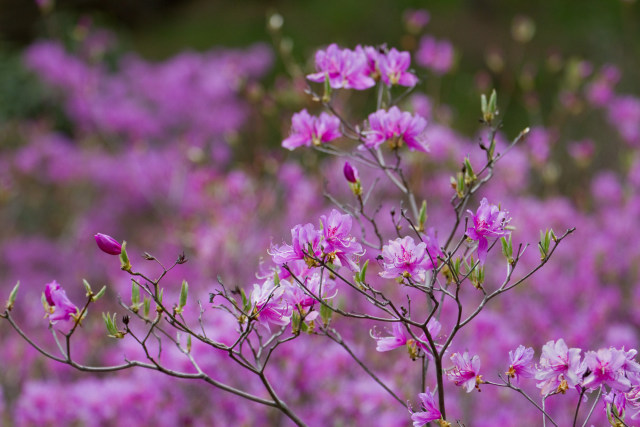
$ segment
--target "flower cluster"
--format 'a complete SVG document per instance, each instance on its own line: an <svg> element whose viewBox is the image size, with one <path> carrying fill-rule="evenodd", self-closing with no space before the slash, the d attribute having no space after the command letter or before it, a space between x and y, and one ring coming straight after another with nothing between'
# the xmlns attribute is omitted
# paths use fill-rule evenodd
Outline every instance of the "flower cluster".
<svg viewBox="0 0 640 427"><path fill-rule="evenodd" d="M291 230L292 238L292 245L271 246L271 253L273 261L276 265L288 264L292 262L303 261L310 267L315 267L325 263L333 263L339 266L346 266L354 271L358 271L357 258L365 254L362 246L350 233L352 226L352 217L347 214L341 214L334 208L328 217L324 215L320 217L321 229L316 230L313 224L297 225Z"/></svg>
<svg viewBox="0 0 640 427"><path fill-rule="evenodd" d="M331 44L324 50L319 50L316 54L315 59L316 73L308 74L307 79L316 82L324 82L328 77L331 88L336 89L340 88L361 90L370 88L375 85L376 80L381 79L386 85L398 85L411 87L416 85L418 81L417 77L409 71L410 63L410 52L401 52L394 48L386 52L370 46L357 46L355 50L341 49L335 44Z"/></svg>

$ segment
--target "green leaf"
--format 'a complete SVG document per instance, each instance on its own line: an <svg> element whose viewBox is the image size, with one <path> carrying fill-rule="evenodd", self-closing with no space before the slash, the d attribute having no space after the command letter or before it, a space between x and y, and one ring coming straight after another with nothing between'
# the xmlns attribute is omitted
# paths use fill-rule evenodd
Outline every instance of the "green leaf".
<svg viewBox="0 0 640 427"><path fill-rule="evenodd" d="M186 305L188 294L188 284L186 280L183 280L181 290L179 303L179 307L182 308Z"/></svg>
<svg viewBox="0 0 640 427"><path fill-rule="evenodd" d="M105 293L106 291L106 286L103 286L97 294L95 294L92 298L92 302L94 302L101 298Z"/></svg>
<svg viewBox="0 0 640 427"><path fill-rule="evenodd" d="M143 309L144 317L147 318L149 317L150 311L150 304L151 302L149 298L145 296L143 302Z"/></svg>
<svg viewBox="0 0 640 427"><path fill-rule="evenodd" d="M132 280L131 298L132 306L138 306L140 302L140 289L138 284Z"/></svg>
<svg viewBox="0 0 640 427"><path fill-rule="evenodd" d="M293 334L297 334L300 330L300 321L301 319L299 314L297 310L293 310L291 320L292 328L292 332Z"/></svg>
<svg viewBox="0 0 640 427"><path fill-rule="evenodd" d="M126 241L123 241L121 247L120 259L121 263L121 269L128 272L131 272L132 266L129 259L126 249Z"/></svg>
<svg viewBox="0 0 640 427"><path fill-rule="evenodd" d="M82 280L82 281L86 291L86 296L88 297L92 295L93 294L92 291L91 287L87 280L83 279Z"/></svg>
<svg viewBox="0 0 640 427"><path fill-rule="evenodd" d="M420 210L419 214L418 223L418 227L420 231L424 231L424 227L427 217L427 204L426 200L423 200Z"/></svg>
<svg viewBox="0 0 640 427"><path fill-rule="evenodd" d="M243 305L243 311L246 315L247 314L251 311L251 303L249 299L248 299L244 290L245 289L241 289L240 291Z"/></svg>
<svg viewBox="0 0 640 427"><path fill-rule="evenodd" d="M323 321L323 323L325 327L329 326L333 314L333 310L329 307L329 302L325 303L327 304L321 304L320 311L320 315Z"/></svg>
<svg viewBox="0 0 640 427"><path fill-rule="evenodd" d="M20 283L19 280L13 288L9 296L9 298L6 304L6 309L10 311L13 307L15 303ZM43 297L44 299L44 295L43 293ZM46 303L46 299L44 302Z"/></svg>

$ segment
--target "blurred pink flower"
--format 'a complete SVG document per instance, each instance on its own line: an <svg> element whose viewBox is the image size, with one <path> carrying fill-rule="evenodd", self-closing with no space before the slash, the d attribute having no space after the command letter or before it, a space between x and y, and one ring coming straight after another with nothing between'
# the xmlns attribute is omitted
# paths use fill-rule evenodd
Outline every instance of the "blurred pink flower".
<svg viewBox="0 0 640 427"><path fill-rule="evenodd" d="M446 40L439 41L435 38L431 36L423 36L415 56L418 64L430 69L439 75L447 73L451 68L453 64L454 54L454 49L450 42Z"/></svg>
<svg viewBox="0 0 640 427"><path fill-rule="evenodd" d="M380 54L378 63L382 81L388 85L398 85L410 87L415 86L419 79L413 74L408 71L411 59L409 52L400 52L396 49L392 47L386 55Z"/></svg>
<svg viewBox="0 0 640 427"><path fill-rule="evenodd" d="M335 44L331 44L324 50L316 51L315 62L317 72L312 74L306 75L308 79L315 82L324 82L327 75L328 76L331 88L336 89L340 88L361 90L370 88L375 85L374 79L369 76L370 71L367 59L363 52L346 49L341 49Z"/></svg>

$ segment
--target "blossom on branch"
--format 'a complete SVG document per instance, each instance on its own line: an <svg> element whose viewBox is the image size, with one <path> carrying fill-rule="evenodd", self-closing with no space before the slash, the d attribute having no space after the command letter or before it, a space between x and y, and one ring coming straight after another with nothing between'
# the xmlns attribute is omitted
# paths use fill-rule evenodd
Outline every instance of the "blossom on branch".
<svg viewBox="0 0 640 427"><path fill-rule="evenodd" d="M420 412L412 412L411 418L413 422L413 427L421 427L432 421L438 420L442 418L442 416L434 397L436 392L431 392L427 386L425 393L420 393L419 395L424 411Z"/></svg>
<svg viewBox="0 0 640 427"><path fill-rule="evenodd" d="M267 279L262 285L254 284L254 288L250 298L253 308L253 314L261 325L270 330L269 324L274 324L279 326L283 326L289 324L292 310L291 306L283 296L285 291L284 286L276 285L273 279Z"/></svg>
<svg viewBox="0 0 640 427"><path fill-rule="evenodd" d="M569 349L563 339L555 341L548 341L543 347L539 365L535 378L540 381L537 385L543 395L556 391L564 393L569 388L577 387L580 384L586 368L581 362L580 357L581 349L577 348L573 348Z"/></svg>
<svg viewBox="0 0 640 427"><path fill-rule="evenodd" d="M472 240L478 241L478 256L481 266L485 262L489 246L487 238L497 238L509 235L511 231L504 229L510 220L507 211L500 210L499 206L489 204L486 198L483 198L475 214L469 210L468 211L472 218L473 225L467 228L466 234Z"/></svg>
<svg viewBox="0 0 640 427"><path fill-rule="evenodd" d="M364 146L368 148L376 148L386 141L390 141L392 148L399 148L404 142L410 150L415 150L428 152L428 148L424 139L424 133L427 123L426 119L408 112L403 112L398 107L394 106L387 110L379 110L369 115L368 120L368 129L363 132L365 141Z"/></svg>
<svg viewBox="0 0 640 427"><path fill-rule="evenodd" d="M293 115L292 120L291 135L282 142L282 147L292 150L301 146L309 146L313 145L317 146L329 142L342 136L340 129L340 122L338 118L327 113L321 113L318 117L310 115L305 108L301 111Z"/></svg>
<svg viewBox="0 0 640 427"><path fill-rule="evenodd" d="M415 360L418 355L418 348L423 350L427 356L431 357L431 348L426 344L428 340L424 331L418 338L419 340L414 339L407 331L404 325L399 322L393 323L393 329L390 336L381 337L373 334L370 335L377 341L376 351L381 352L387 352L406 345L408 351L411 358ZM441 329L441 324L434 317L428 322L427 329L431 337L435 340Z"/></svg>
<svg viewBox="0 0 640 427"><path fill-rule="evenodd" d="M482 384L482 378L479 374L480 366L480 361L479 356L475 355L472 358L466 350L463 354L455 353L451 356L451 360L455 365L446 372L448 379L454 382L456 386L461 386L465 389L467 393L471 392L474 388L479 388L479 385Z"/></svg>
<svg viewBox="0 0 640 427"><path fill-rule="evenodd" d="M363 51L353 51L349 49L340 49L337 44L331 44L324 50L317 51L315 57L315 64L317 72L312 74L307 75L307 79L316 82L324 82L327 77L332 90L341 88L362 90L367 89L375 85L375 81L370 75L370 70L368 64L367 57Z"/></svg>
<svg viewBox="0 0 640 427"><path fill-rule="evenodd" d="M401 52L392 47L386 55L382 54L380 55L378 63L382 81L388 85L399 85L408 87L412 87L416 85L419 79L413 74L408 71L410 64L410 56L409 52Z"/></svg>
<svg viewBox="0 0 640 427"><path fill-rule="evenodd" d="M400 277L411 278L422 283L426 277L426 271L434 268L437 264L437 256L442 254L433 233L433 237L428 238L429 245L423 241L416 245L414 239L409 236L391 241L383 247L382 255L384 271L379 274L383 277L392 279Z"/></svg>
<svg viewBox="0 0 640 427"><path fill-rule="evenodd" d="M69 299L59 283L58 284L55 280L45 285L44 297L45 309L51 323L55 323L61 320L65 321L70 320L79 315L79 310Z"/></svg>
<svg viewBox="0 0 640 427"><path fill-rule="evenodd" d="M535 376L533 362L534 351L532 347L526 348L521 344L515 351L509 351L510 366L508 372L507 370L506 375L518 382L520 378L531 378Z"/></svg>
<svg viewBox="0 0 640 427"><path fill-rule="evenodd" d="M354 271L359 269L353 257L363 256L364 251L361 245L350 233L352 226L352 217L348 214L341 214L334 208L329 216L322 215L320 219L324 239L322 245L324 254L327 255L327 261L333 262L337 262L337 264L347 266Z"/></svg>

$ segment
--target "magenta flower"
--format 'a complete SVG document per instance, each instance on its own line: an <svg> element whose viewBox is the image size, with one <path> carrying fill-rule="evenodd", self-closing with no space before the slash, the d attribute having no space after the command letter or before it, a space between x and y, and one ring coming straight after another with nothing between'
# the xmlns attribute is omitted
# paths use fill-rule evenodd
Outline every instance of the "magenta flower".
<svg viewBox="0 0 640 427"><path fill-rule="evenodd" d="M381 337L373 334L371 336L377 341L376 350L379 352L385 352L393 350L400 347L406 346L410 356L414 359L418 356L418 348L422 349L430 357L431 352L426 336L423 331L416 341L407 331L403 324L399 323L393 323L393 328L390 336ZM433 317L427 325L427 329L432 338L435 340L441 329L441 324Z"/></svg>
<svg viewBox="0 0 640 427"><path fill-rule="evenodd" d="M291 135L282 142L282 147L292 150L301 146L309 146L313 145L318 146L324 143L329 142L341 136L340 127L340 122L338 118L323 112L317 117L309 115L306 109L303 110L293 115L292 120Z"/></svg>
<svg viewBox="0 0 640 427"><path fill-rule="evenodd" d="M502 211L495 205L490 205L485 197L483 198L480 205L475 215L470 211L467 212L472 216L473 225L467 229L467 236L472 240L478 241L478 256L481 266L485 262L488 251L488 242L487 238L499 237L509 235L510 231L504 229L510 220L506 211Z"/></svg>
<svg viewBox="0 0 640 427"><path fill-rule="evenodd" d="M441 419L442 415L434 398L436 392L431 392L427 386L425 393L420 393L419 395L422 405L423 412L412 412L411 418L413 422L413 427L421 427L432 421Z"/></svg>
<svg viewBox="0 0 640 427"><path fill-rule="evenodd" d="M253 313L260 324L270 331L269 324L274 324L280 326L289 325L292 308L283 296L285 289L283 286L275 286L273 279L267 279L262 285L254 284L254 289L250 297L253 307Z"/></svg>
<svg viewBox="0 0 640 427"><path fill-rule="evenodd" d="M412 278L420 282L424 282L426 275L426 271L434 268L437 263L436 258L437 254L431 254L431 248L427 254L427 245L424 241L416 245L414 239L407 235L404 239L399 238L393 241L389 241L389 244L384 246L382 253L384 271L379 274L385 278L394 278L401 277Z"/></svg>
<svg viewBox="0 0 640 427"><path fill-rule="evenodd" d="M349 183L355 184L359 181L359 177L358 170L354 167L347 161L346 160L343 171L345 178Z"/></svg>
<svg viewBox="0 0 640 427"><path fill-rule="evenodd" d="M397 107L393 106L388 111L384 110L379 110L369 115L368 122L368 130L364 131L365 137L364 145L368 148L376 148L386 141L391 141L392 147L399 147L404 141L410 150L429 151L424 140L424 133L427 123L425 119L419 116L411 114L407 112L403 112Z"/></svg>
<svg viewBox="0 0 640 427"><path fill-rule="evenodd" d="M315 62L317 72L312 74L306 75L308 79L315 82L324 82L327 75L328 76L331 88L336 89L340 88L361 90L370 88L375 85L375 81L370 75L370 70L367 57L362 49L354 51L347 49L340 49L336 44L332 44L325 50L320 50L316 53Z"/></svg>
<svg viewBox="0 0 640 427"><path fill-rule="evenodd" d="M455 353L451 356L451 360L455 365L446 372L449 380L454 382L456 386L461 386L465 389L467 393L471 392L474 388L478 387L482 382L482 378L479 374L480 366L480 361L479 356L475 355L472 358L467 351L462 355Z"/></svg>
<svg viewBox="0 0 640 427"><path fill-rule="evenodd" d="M72 319L79 314L79 310L68 298L65 291L62 288L55 280L46 285L44 293L46 301L49 306L47 315L48 315L51 323L55 323L60 320L66 321Z"/></svg>
<svg viewBox="0 0 640 427"><path fill-rule="evenodd" d="M104 252L111 255L119 255L122 249L120 243L110 236L105 234L97 233L94 237L99 248Z"/></svg>
<svg viewBox="0 0 640 427"><path fill-rule="evenodd" d="M582 386L589 389L595 389L603 385L607 385L613 389L624 392L631 390L631 382L626 378L624 368L627 361L625 352L611 348L609 349L601 349L596 352L592 351L586 352L584 362L590 373L583 381Z"/></svg>
<svg viewBox="0 0 640 427"><path fill-rule="evenodd" d="M320 258L322 254L321 242L322 234L314 228L313 224L308 223L304 225L297 225L291 230L292 238L292 245L285 244L281 246L272 246L270 252L274 263L278 265L282 265L289 262L299 260L305 260L310 267L315 265L315 261L309 257L315 257Z"/></svg>
<svg viewBox="0 0 640 427"><path fill-rule="evenodd" d="M382 81L388 85L398 85L410 87L415 86L419 79L413 74L408 71L410 64L410 56L409 52L399 52L397 49L393 48L385 55L380 55L378 63Z"/></svg>
<svg viewBox="0 0 640 427"><path fill-rule="evenodd" d="M346 214L341 214L337 210L333 209L329 217L322 215L320 219L324 241L322 242L323 252L328 256L327 260L334 262L337 258L338 264L349 266L353 271L358 270L358 267L353 258L355 256L360 256L364 254L363 248L350 233L352 226L352 219L350 215Z"/></svg>
<svg viewBox="0 0 640 427"><path fill-rule="evenodd" d="M580 358L581 349L575 348L568 348L563 339L558 339L560 340L547 342L543 347L539 365L535 378L540 381L536 387L541 388L541 392L544 396L556 390L563 392L580 384L586 367L581 363Z"/></svg>
<svg viewBox="0 0 640 427"><path fill-rule="evenodd" d="M532 361L534 353L533 347L525 348L522 344L514 351L509 352L510 365L509 369L506 373L506 375L514 379L518 383L520 378L531 378L535 376L535 373Z"/></svg>
<svg viewBox="0 0 640 427"><path fill-rule="evenodd" d="M439 41L435 38L431 36L424 36L421 40L417 51L415 55L416 62L421 65L432 70L436 74L441 75L447 73L451 68L453 64L454 54L454 49L450 42L445 40Z"/></svg>

